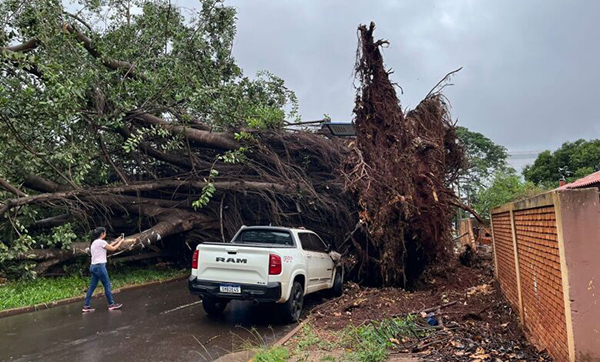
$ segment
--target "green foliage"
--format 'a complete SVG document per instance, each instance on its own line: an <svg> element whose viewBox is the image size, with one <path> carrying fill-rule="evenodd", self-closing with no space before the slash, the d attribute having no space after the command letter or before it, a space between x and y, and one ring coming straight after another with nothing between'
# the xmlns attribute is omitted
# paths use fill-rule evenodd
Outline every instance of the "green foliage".
<svg viewBox="0 0 600 362"><path fill-rule="evenodd" d="M116 179L101 157L97 139L100 135L110 151L121 147L126 153L136 152L140 142L146 141L159 148L179 136L157 127L147 128L136 127L125 143L117 130L132 123L125 116L132 111L148 111L174 122L185 123L192 119L200 120L218 130L234 127L269 129L282 127L285 118L295 119L299 116L295 94L286 88L282 79L266 71L261 72L253 79L244 76L231 55L235 32L235 9L218 0L202 0L199 10L179 8L167 0L145 1L111 0L59 2L7 0L0 4L0 16L7 21L0 33L1 44L21 43L33 37L41 42L40 47L29 54L9 53L13 57L29 58L43 74L43 78L33 76L6 62L0 62L3 74L0 83L0 155L15 162L0 164L0 175L18 180L29 172L65 182L42 158L48 159L58 170L69 170L68 177L77 184L102 184ZM74 37L63 30L65 22L75 26L91 39L102 58L130 62L144 78L123 78L120 71L111 69L90 54ZM92 26L93 31L64 13L77 8L79 17ZM125 156L123 162L128 173L134 173L138 165ZM14 133L21 134L23 142L31 146L41 158L32 157ZM183 142L170 147L185 152ZM99 170L108 170L106 177L98 178ZM150 168L157 161L143 159ZM141 11L132 12L133 5Z"/></svg>
<svg viewBox="0 0 600 362"><path fill-rule="evenodd" d="M280 346L278 347L274 347L262 349L258 350L256 354L252 359L255 362L283 362L288 360L290 356L289 350L284 347Z"/></svg>
<svg viewBox="0 0 600 362"><path fill-rule="evenodd" d="M314 329L311 324L307 323L302 328L302 330L297 342L297 347L295 353L296 355L300 355L310 347L318 345L321 341L317 334L315 333Z"/></svg>
<svg viewBox="0 0 600 362"><path fill-rule="evenodd" d="M207 205L210 201L216 190L216 189L213 183L214 178L218 175L218 171L213 168L210 172L209 178L204 180L207 184L203 188L200 197L192 203L192 207L196 210L200 209Z"/></svg>
<svg viewBox="0 0 600 362"><path fill-rule="evenodd" d="M169 132L163 128L157 126L153 126L149 128L140 129L136 129L135 133L130 136L123 144L123 149L128 153L135 151L142 142L151 137L167 139L169 136ZM162 149L165 149L164 145L160 145ZM179 145L180 147L183 145Z"/></svg>
<svg viewBox="0 0 600 362"><path fill-rule="evenodd" d="M312 356L326 354L320 361L333 361L337 360L331 355L337 355L340 351L345 354L339 358L344 361L371 362L386 361L390 350L401 346L399 340L407 340L407 344L413 343L417 336L421 339L427 337L434 330L416 315L410 315L404 318L391 318L357 326L350 324L340 331L332 333L334 338L322 338L310 323L305 324L295 338L296 348L293 354L293 360L304 361L309 361Z"/></svg>
<svg viewBox="0 0 600 362"><path fill-rule="evenodd" d="M47 303L58 300L78 296L83 296L89 285L89 276L73 275L55 278L39 278L31 280L21 280L8 283L0 286L0 310L34 305L41 303ZM119 288L126 285L133 285L153 281L162 280L185 274L185 271L173 269L160 269L152 267L141 269L124 268L115 272L109 271L113 289ZM103 288L98 288L96 293L101 293Z"/></svg>
<svg viewBox="0 0 600 362"><path fill-rule="evenodd" d="M224 154L217 158L225 163L233 164L242 163L246 160L246 157L245 152L248 151L246 147L241 147L235 150L225 152Z"/></svg>
<svg viewBox="0 0 600 362"><path fill-rule="evenodd" d="M516 174L514 171L500 171L495 174L491 185L480 193L476 202L473 206L480 215L489 215L490 209L515 200L527 198L541 193L546 191L529 181L526 182L522 181L520 176Z"/></svg>
<svg viewBox="0 0 600 362"><path fill-rule="evenodd" d="M461 178L465 182L460 186L464 190L463 194L466 193L474 197L485 185L491 176L498 170L503 170L507 168L507 160L508 154L506 148L496 144L491 140L480 133L472 131L464 127L457 127L456 132L458 137L464 145L470 166L462 173Z"/></svg>
<svg viewBox="0 0 600 362"><path fill-rule="evenodd" d="M215 185L211 182L210 181L207 185L202 188L202 191L200 196L197 200L193 201L192 205L195 210L197 210L201 209L207 205L210 201L216 190Z"/></svg>
<svg viewBox="0 0 600 362"><path fill-rule="evenodd" d="M594 172L600 170L600 140L597 139L588 141L581 139L574 142L566 142L559 148L553 152L547 150L539 154L533 164L525 167L523 174L526 180L547 187L557 187L559 180L563 177L570 182Z"/></svg>
<svg viewBox="0 0 600 362"><path fill-rule="evenodd" d="M243 131L238 132L234 133L234 137L236 141L248 141L253 139L252 133L251 135L250 133Z"/></svg>
<svg viewBox="0 0 600 362"><path fill-rule="evenodd" d="M210 171L208 179L203 180L208 183L203 187L200 197L196 200L192 202L192 206L195 210L199 210L208 205L216 191L216 188L213 182L216 177L218 176L219 172L215 169L213 164L213 167ZM237 149L225 152L224 154L217 157L217 159L225 163L233 164L245 162L246 158L245 152L249 152L246 147L241 147Z"/></svg>
<svg viewBox="0 0 600 362"><path fill-rule="evenodd" d="M70 249L71 244L75 241L78 237L73 230L73 225L70 223L68 223L63 225L52 228L52 233L49 245L53 247L59 246L63 249Z"/></svg>
<svg viewBox="0 0 600 362"><path fill-rule="evenodd" d="M345 340L342 342L344 347L353 351L349 354L350 360L361 362L375 362L387 360L389 348L394 347L393 339L411 338L418 334L421 338L430 334L427 328L418 327L416 323L417 316L411 315L405 318L393 318L356 327L352 326L348 326L344 332Z"/></svg>
<svg viewBox="0 0 600 362"><path fill-rule="evenodd" d="M5 0L0 3L0 18L4 19L0 32L0 46L21 44L35 37L40 45L27 53L1 52L0 60L0 158L11 162L0 162L0 176L19 185L30 173L63 183L84 187L110 185L121 181L107 160L107 154L130 180L141 181L153 173L161 174L169 165L146 155L139 147L142 142L160 151L169 151L174 155L187 155L189 151L181 133L139 123L131 115L136 112L146 112L160 117L170 124L187 127L194 121L200 121L217 131L235 128L275 129L282 127L286 119L298 120L298 106L295 94L287 88L281 78L264 71L251 78L243 74L231 54L236 31L236 10L221 0L201 0L197 9L178 7L168 0L97 0L37 1ZM68 248L79 225L64 226L47 235L30 234L27 228L44 209L36 207L22 207L0 221L0 261L12 259L16 252L38 246ZM216 151L209 153L216 161L242 163L249 149L242 148L221 155ZM194 208L200 209L208 204L215 190L212 171ZM90 52L66 25L75 27L91 40L94 50ZM106 66L112 60L129 63L135 68L125 71ZM234 136L239 142L253 141L252 133L240 131ZM1 200L14 197L0 191ZM0 273L7 273L8 266L2 264ZM69 15L73 11L82 22ZM31 74L34 69L41 75Z"/></svg>
<svg viewBox="0 0 600 362"><path fill-rule="evenodd" d="M296 338L296 347L294 351L294 356L296 360L307 360L310 356L310 351L315 348L321 350L331 350L332 348L341 347L335 344L322 339L319 336L316 332L312 324L308 323L303 325L302 329Z"/></svg>
<svg viewBox="0 0 600 362"><path fill-rule="evenodd" d="M495 173L500 172L507 172L513 169L508 168L507 160L508 154L506 148L496 144L491 140L480 133L471 131L464 127L457 127L456 132L458 137L464 145L469 163L468 168L464 170L460 176L457 184L458 194L465 204L470 205L479 205L481 194L486 191ZM458 210L459 217L463 217L464 211ZM476 211L481 210L481 208L474 207Z"/></svg>

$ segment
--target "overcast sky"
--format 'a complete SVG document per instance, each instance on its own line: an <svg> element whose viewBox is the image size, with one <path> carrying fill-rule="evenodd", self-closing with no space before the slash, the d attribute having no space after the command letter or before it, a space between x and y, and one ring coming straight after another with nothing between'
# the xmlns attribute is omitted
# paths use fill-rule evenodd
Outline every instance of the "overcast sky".
<svg viewBox="0 0 600 362"><path fill-rule="evenodd" d="M600 85L600 1L516 0L507 1L391 0L372 1L344 0L225 0L238 9L238 32L233 54L248 76L264 68L281 77L298 96L303 120L321 119L324 113L330 115L334 121L351 121L354 93L352 73L357 42L356 31L358 24L373 21L377 24L376 37L389 40L392 44L384 52L386 64L396 72L391 76L405 91L400 97L403 107L414 107L447 72L462 66L463 70L453 80L454 86L444 91L452 103L452 114L461 125L482 133L513 151L554 149L567 140L600 138L600 118L598 114L598 89ZM179 0L180 4L187 6L198 3L193 0Z"/></svg>

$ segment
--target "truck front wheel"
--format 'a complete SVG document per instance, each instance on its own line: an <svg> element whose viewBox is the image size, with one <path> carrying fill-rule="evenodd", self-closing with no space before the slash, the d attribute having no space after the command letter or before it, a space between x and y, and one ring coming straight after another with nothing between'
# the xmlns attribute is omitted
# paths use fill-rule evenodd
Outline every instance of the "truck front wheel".
<svg viewBox="0 0 600 362"><path fill-rule="evenodd" d="M304 300L304 293L302 285L298 282L296 280L293 284L291 291L290 296L286 302L282 306L284 318L291 323L297 322L300 318L302 311Z"/></svg>
<svg viewBox="0 0 600 362"><path fill-rule="evenodd" d="M220 299L212 297L207 296L202 299L203 308L208 315L214 316L219 315L224 311L228 303L227 300Z"/></svg>
<svg viewBox="0 0 600 362"><path fill-rule="evenodd" d="M331 295L334 297L339 297L343 295L343 272L342 268L338 268L335 273L334 282L331 291Z"/></svg>

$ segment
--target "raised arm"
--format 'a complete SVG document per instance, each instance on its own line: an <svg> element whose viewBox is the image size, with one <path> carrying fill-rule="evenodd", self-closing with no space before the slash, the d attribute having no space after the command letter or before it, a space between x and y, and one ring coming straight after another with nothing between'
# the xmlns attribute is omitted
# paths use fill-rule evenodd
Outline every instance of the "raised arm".
<svg viewBox="0 0 600 362"><path fill-rule="evenodd" d="M109 251L114 251L118 249L124 240L124 238L120 236L119 238L118 238L114 241L105 245L105 249Z"/></svg>

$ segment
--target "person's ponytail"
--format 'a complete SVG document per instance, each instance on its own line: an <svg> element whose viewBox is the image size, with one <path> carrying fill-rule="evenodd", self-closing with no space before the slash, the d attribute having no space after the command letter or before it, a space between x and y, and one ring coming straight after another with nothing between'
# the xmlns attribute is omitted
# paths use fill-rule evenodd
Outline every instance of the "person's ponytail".
<svg viewBox="0 0 600 362"><path fill-rule="evenodd" d="M98 227L92 231L91 238L91 243L97 239L104 233L106 232L106 228L102 227Z"/></svg>

